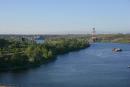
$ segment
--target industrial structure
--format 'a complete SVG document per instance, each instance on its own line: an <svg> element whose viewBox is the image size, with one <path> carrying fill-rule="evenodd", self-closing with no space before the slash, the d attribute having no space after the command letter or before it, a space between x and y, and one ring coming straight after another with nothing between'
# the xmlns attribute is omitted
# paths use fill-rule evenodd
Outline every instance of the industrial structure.
<svg viewBox="0 0 130 87"><path fill-rule="evenodd" d="M92 37L91 38L93 42L97 41L96 32L95 28L93 28L92 31Z"/></svg>

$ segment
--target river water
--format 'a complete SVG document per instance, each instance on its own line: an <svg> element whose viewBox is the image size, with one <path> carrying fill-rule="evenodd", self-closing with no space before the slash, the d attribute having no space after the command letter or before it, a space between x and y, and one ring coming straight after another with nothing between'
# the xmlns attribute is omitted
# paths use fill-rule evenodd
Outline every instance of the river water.
<svg viewBox="0 0 130 87"><path fill-rule="evenodd" d="M130 87L130 68L127 67L130 65L130 44L126 44L106 43L95 43L91 45L91 47L78 51L74 52L70 52L70 53L58 56L56 61L51 62L51 63L40 66L40 67L22 71L14 72L1 72L0 75L0 84L12 84L17 86L18 87ZM113 53L111 49L115 47L118 47L123 49L123 51L119 53Z"/></svg>

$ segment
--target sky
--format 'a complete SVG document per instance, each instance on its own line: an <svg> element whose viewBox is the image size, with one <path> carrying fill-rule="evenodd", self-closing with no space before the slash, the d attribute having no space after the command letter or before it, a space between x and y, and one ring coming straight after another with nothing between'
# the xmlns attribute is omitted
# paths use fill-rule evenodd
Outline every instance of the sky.
<svg viewBox="0 0 130 87"><path fill-rule="evenodd" d="M87 34L92 32L92 28L95 27L97 33L130 33L130 0L0 0L0 34Z"/></svg>

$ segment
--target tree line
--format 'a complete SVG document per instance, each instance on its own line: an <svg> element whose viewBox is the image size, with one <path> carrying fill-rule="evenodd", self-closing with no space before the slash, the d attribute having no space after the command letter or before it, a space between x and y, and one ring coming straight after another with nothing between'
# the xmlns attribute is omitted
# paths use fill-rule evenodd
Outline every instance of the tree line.
<svg viewBox="0 0 130 87"><path fill-rule="evenodd" d="M30 67L51 61L52 60L56 59L56 56L59 54L67 53L68 52L85 48L89 46L87 39L83 38L58 38L56 39L49 39L44 42L46 43L40 44L33 43L22 41L14 41L2 39L0 39L0 70L13 70L26 68Z"/></svg>

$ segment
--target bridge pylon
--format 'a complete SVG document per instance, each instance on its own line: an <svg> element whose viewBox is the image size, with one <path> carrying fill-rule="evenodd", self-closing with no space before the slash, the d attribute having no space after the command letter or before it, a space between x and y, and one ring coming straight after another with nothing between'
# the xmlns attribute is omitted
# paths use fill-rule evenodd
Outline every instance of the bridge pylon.
<svg viewBox="0 0 130 87"><path fill-rule="evenodd" d="M91 38L93 42L96 42L97 41L96 32L95 28L92 29L92 34Z"/></svg>

